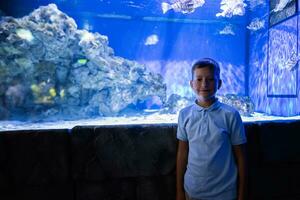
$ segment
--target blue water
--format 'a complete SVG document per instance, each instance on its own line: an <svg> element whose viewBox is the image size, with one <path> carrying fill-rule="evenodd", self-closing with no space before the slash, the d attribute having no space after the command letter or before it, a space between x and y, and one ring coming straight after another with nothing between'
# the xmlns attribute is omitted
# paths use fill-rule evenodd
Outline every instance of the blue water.
<svg viewBox="0 0 300 200"><path fill-rule="evenodd" d="M218 61L221 67L222 88L218 91L219 95L233 94L241 97L246 96L250 98L254 105L254 111L270 115L287 117L300 115L299 76L299 31L300 25L295 1L281 1L253 0L249 1L237 0L235 5L227 3L231 1L190 1L195 5L200 2L204 4L194 8L192 12L184 13L184 5L176 10L176 3L186 1L150 0L145 1L129 0L112 1L108 0L58 0L54 1L44 0L13 0L1 3L0 9L3 16L12 16L16 18L27 16L34 10L51 3L56 5L58 9L74 20L78 30L85 30L92 34L98 33L107 37L108 45L113 51L113 56L136 62L144 66L148 73L159 74L166 86L166 100L173 94L192 99L193 95L188 83L190 79L190 67L198 58L211 57ZM21 82L33 93L30 101L42 103L42 110L50 115L57 110L50 109L62 103L56 99L61 93L75 91L71 86L72 81L65 83L57 82L48 73L46 78L39 77L35 80L29 79L31 83L27 86L24 80L31 74L29 70L20 75L6 74L6 82L1 82L2 87L0 95L1 99L8 99L6 93L16 77L21 77ZM120 109L114 107L113 103L102 105L111 106L111 110L121 110L117 116L134 116L136 110L138 116L144 116L140 109L161 109L163 100L158 98L154 93L147 95L141 95L144 99L137 99L133 102L128 100L128 107ZM83 86L86 102L79 102L75 99L67 105L75 105L74 110L90 105L88 112L93 118L109 115L96 106L91 107L91 99L96 96L104 101L118 101L116 97L102 97L103 92L99 92L96 87ZM7 100L0 103L0 108L9 110L7 115L0 116L3 122L8 120L39 121L39 114L30 114L30 109L16 109L8 106ZM104 91L111 91L106 88L117 87L116 93L126 100L139 90L133 85L130 90L120 86L103 86L99 83ZM0 57L3 61L0 72L0 76L4 69L9 67L7 63L10 59L17 63L24 60L18 61L15 54L10 57L0 52ZM75 61L70 61L70 65L78 60L83 66L92 59L82 56L76 57ZM70 119L73 112L69 110L63 112L57 120ZM163 14L162 3L173 4L173 8ZM222 2L236 12L231 13L222 6ZM47 91L37 97L36 88ZM111 78L117 83L118 76L114 74ZM55 66L56 61L52 61L46 66ZM93 78L99 75L94 71L94 75L85 75ZM22 30L21 34L26 35L26 29ZM4 35L0 40L6 41ZM82 98L82 90L78 98ZM270 18L273 24L269 24Z"/></svg>

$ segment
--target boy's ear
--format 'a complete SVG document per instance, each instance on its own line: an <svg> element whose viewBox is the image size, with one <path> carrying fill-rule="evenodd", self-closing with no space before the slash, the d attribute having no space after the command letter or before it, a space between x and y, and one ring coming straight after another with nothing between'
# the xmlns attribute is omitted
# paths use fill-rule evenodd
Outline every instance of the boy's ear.
<svg viewBox="0 0 300 200"><path fill-rule="evenodd" d="M218 83L218 89L220 89L222 85L222 80L219 80Z"/></svg>
<svg viewBox="0 0 300 200"><path fill-rule="evenodd" d="M189 83L191 88L193 89L193 80L190 80Z"/></svg>

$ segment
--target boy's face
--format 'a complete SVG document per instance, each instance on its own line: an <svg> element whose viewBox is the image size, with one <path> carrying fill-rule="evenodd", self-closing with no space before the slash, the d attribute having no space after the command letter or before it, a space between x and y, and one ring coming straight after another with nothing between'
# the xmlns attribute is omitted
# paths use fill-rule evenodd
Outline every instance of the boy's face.
<svg viewBox="0 0 300 200"><path fill-rule="evenodd" d="M213 103L215 99L215 95L217 91L220 87L222 82L221 81L210 67L204 67L200 68L196 68L194 71L193 80L190 81L190 85L193 90L197 96L198 103L202 104L204 106L209 106Z"/></svg>

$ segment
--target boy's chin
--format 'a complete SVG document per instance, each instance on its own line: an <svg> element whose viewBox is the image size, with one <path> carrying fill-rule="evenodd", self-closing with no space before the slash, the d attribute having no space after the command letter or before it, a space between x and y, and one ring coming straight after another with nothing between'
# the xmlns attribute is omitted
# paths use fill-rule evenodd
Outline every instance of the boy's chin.
<svg viewBox="0 0 300 200"><path fill-rule="evenodd" d="M197 100L201 102L211 102L215 101L216 97L214 96L209 96L205 97L201 96L198 96Z"/></svg>

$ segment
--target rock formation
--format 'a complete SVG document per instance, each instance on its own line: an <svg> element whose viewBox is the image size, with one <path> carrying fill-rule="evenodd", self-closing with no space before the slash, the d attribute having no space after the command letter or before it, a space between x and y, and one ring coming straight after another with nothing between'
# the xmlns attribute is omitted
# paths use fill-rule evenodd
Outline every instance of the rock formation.
<svg viewBox="0 0 300 200"><path fill-rule="evenodd" d="M54 3L47 6L42 6L23 18L2 17L0 24L0 110L5 110L0 119L12 118L24 115L26 119L42 117L46 119L52 117L64 119L84 118L94 116L115 116L128 106L149 97L159 97L162 102L166 102L166 86L161 76L147 71L145 67L136 62L114 55L114 51L108 44L108 38L98 33L92 33L85 30L79 30L74 20L59 10Z"/></svg>

